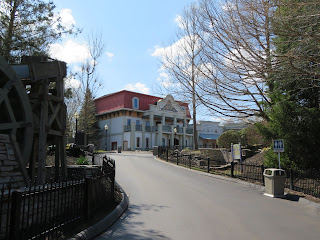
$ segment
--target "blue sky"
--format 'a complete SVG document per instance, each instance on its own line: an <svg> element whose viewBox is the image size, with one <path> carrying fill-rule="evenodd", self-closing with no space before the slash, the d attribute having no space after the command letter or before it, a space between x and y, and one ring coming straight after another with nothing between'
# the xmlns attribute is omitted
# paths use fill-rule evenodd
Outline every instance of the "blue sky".
<svg viewBox="0 0 320 240"><path fill-rule="evenodd" d="M97 32L102 33L106 48L105 52L100 60L98 68L99 78L102 84L102 88L96 94L97 97L124 89L145 93L153 95L157 95L152 89L152 87L159 77L159 71L160 65L157 59L152 56L157 47L165 46L174 38L178 25L176 19L186 6L194 1L191 0L100 0L54 0L58 11L62 14L63 22L66 26L72 22L75 26L83 29L83 33L76 38L64 37L62 41L56 44L53 49L54 54L58 58L67 62L70 69L73 68L79 64L80 54L84 45L86 35Z"/></svg>

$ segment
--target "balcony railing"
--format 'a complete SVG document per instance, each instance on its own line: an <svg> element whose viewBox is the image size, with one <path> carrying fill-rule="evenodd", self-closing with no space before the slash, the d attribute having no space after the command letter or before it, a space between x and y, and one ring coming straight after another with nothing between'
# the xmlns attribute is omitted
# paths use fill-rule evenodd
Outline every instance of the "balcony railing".
<svg viewBox="0 0 320 240"><path fill-rule="evenodd" d="M193 132L193 128L187 128L186 131L187 134L192 134Z"/></svg>
<svg viewBox="0 0 320 240"><path fill-rule="evenodd" d="M136 131L142 131L142 125L136 125Z"/></svg>
<svg viewBox="0 0 320 240"><path fill-rule="evenodd" d="M146 132L150 132L151 131L151 127L149 126L145 126L145 130Z"/></svg>
<svg viewBox="0 0 320 240"><path fill-rule="evenodd" d="M125 125L124 128L124 132L130 132L131 130L131 125Z"/></svg>
<svg viewBox="0 0 320 240"><path fill-rule="evenodd" d="M162 128L163 131L166 132L171 132L171 126L167 125L163 125Z"/></svg>

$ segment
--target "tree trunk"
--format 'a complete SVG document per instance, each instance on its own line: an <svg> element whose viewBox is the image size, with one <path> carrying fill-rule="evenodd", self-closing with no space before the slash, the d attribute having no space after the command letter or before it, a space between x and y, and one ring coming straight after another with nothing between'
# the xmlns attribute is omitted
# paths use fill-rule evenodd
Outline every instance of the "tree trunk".
<svg viewBox="0 0 320 240"><path fill-rule="evenodd" d="M9 61L10 57L10 53L12 48L12 40L14 23L15 19L15 15L19 4L18 1L14 1L14 4L10 13L10 19L7 32L5 37L4 44L4 50L3 55L4 53L4 59L5 57L6 61Z"/></svg>

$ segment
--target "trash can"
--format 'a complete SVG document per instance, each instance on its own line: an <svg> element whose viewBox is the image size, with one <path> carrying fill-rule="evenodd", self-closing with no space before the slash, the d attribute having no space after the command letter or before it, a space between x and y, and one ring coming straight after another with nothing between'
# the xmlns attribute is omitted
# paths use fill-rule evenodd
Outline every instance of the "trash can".
<svg viewBox="0 0 320 240"><path fill-rule="evenodd" d="M158 148L159 147L155 146L153 148L153 154L154 156L158 156Z"/></svg>
<svg viewBox="0 0 320 240"><path fill-rule="evenodd" d="M121 153L122 149L122 146L118 146L118 153Z"/></svg>
<svg viewBox="0 0 320 240"><path fill-rule="evenodd" d="M265 195L271 197L283 197L284 195L284 189L285 185L286 173L284 170L280 169L273 168L269 168L264 170L265 190L264 196Z"/></svg>

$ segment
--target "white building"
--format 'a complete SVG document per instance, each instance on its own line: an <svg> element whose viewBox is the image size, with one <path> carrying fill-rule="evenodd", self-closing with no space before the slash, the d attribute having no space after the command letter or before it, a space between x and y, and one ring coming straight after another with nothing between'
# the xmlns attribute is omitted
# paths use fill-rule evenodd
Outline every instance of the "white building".
<svg viewBox="0 0 320 240"><path fill-rule="evenodd" d="M187 103L179 102L175 101L171 95L167 95L165 98L161 98L149 95L124 90L118 92L103 96L95 100L96 106L96 112L100 127L103 130L107 124L108 128L101 141L100 149L111 150L115 150L120 146L125 150L145 150L150 149L154 146L175 146L192 147L193 139L193 130L188 123L191 119L189 109Z"/></svg>
<svg viewBox="0 0 320 240"><path fill-rule="evenodd" d="M223 126L221 126L219 122L207 121L199 121L198 125L197 123L198 140L198 144L200 148L203 147L207 148L208 147L215 148L217 145L216 141L218 137L222 134L224 130Z"/></svg>

